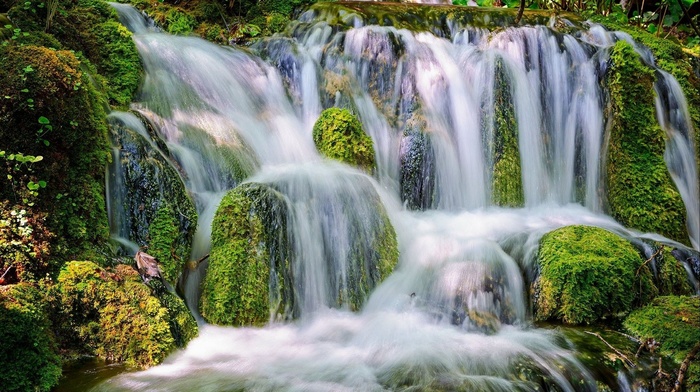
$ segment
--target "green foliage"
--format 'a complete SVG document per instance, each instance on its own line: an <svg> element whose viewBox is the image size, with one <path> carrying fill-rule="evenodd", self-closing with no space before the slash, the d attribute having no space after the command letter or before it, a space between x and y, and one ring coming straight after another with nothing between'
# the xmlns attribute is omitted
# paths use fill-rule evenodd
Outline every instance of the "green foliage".
<svg viewBox="0 0 700 392"><path fill-rule="evenodd" d="M603 229L585 226L566 226L546 234L541 240L538 258L540 274L535 283L535 317L539 320L557 319L570 324L590 323L598 321L606 317L627 313L632 309L635 300L646 301L657 292L653 285L651 273L631 244L620 237Z"/></svg>
<svg viewBox="0 0 700 392"><path fill-rule="evenodd" d="M374 160L375 156L372 139L364 131L361 123L346 109L330 108L323 111L313 127L313 136L314 142L319 152L326 157L340 161L350 165L357 166L371 173L375 166Z"/></svg>
<svg viewBox="0 0 700 392"><path fill-rule="evenodd" d="M164 303L154 295L149 287L143 284L137 272L131 266L119 265L112 271L101 268L92 262L84 261L75 261L66 264L58 278L55 296L58 305L57 326L63 348L90 355L95 355L106 360L123 362L129 366L145 368L159 363L178 346L172 332L173 324L190 331L180 332L181 340L184 344L185 339L194 336L192 330L193 322L183 323L172 319L174 314L180 318L184 304L178 305L181 309L169 309L165 306L176 299L171 297Z"/></svg>
<svg viewBox="0 0 700 392"><path fill-rule="evenodd" d="M190 15L180 11L176 9L172 9L165 15L166 25L167 31L172 34L186 35L192 32L197 24L195 19Z"/></svg>
<svg viewBox="0 0 700 392"><path fill-rule="evenodd" d="M669 238L686 243L688 239L684 204L669 174L664 160L665 142L665 134L658 124L655 113L654 92L654 71L643 64L631 45L623 41L618 41L611 51L611 65L607 77L607 84L610 94L612 123L607 167L608 185L608 200L611 215L624 225L643 231L659 233Z"/></svg>
<svg viewBox="0 0 700 392"><path fill-rule="evenodd" d="M97 72L104 77L104 82L107 95L112 105L124 108L128 106L140 83L141 77L141 62L130 32L119 22L116 12L105 2L101 0L79 0L72 6L66 6L66 10L56 16L53 31L55 35L66 47L80 52L89 59L96 68Z"/></svg>
<svg viewBox="0 0 700 392"><path fill-rule="evenodd" d="M48 391L57 384L61 375L61 363L56 351L56 346L50 330L50 323L46 315L45 302L40 291L34 286L24 283L10 286L0 286L0 354L0 384L3 391L11 392Z"/></svg>
<svg viewBox="0 0 700 392"><path fill-rule="evenodd" d="M228 193L220 203L212 225L212 245L207 273L202 284L202 295L200 303L200 310L204 318L211 323L227 325L262 325L270 319L271 311L279 300L284 284L280 275L271 272L271 267L280 273L285 270L286 259L283 247L286 246L286 225L283 220L278 228L265 227L265 222L270 223L286 216L286 207L280 196L267 187L256 184L243 184ZM275 257L271 257L271 250L275 250ZM281 241L282 247L275 248Z"/></svg>
<svg viewBox="0 0 700 392"><path fill-rule="evenodd" d="M630 333L643 341L649 338L656 340L660 345L659 349L660 354L671 357L678 363L682 362L688 353L700 340L700 297L670 296L657 298L649 305L632 313L624 322L624 326ZM700 361L697 357L690 364L686 378L685 386L688 392L700 392Z"/></svg>
<svg viewBox="0 0 700 392"><path fill-rule="evenodd" d="M0 96L5 98L0 101L0 150L22 151L26 155L51 157L40 165L32 167L33 173L26 179L27 186L45 181L49 186L39 194L35 201L35 212L47 214L46 225L55 236L52 253L59 258L67 259L70 252L74 255L92 248L106 239L108 234L104 197L104 170L109 154L102 96L92 83L92 78L85 70L84 63L77 59L74 53L30 45L20 46L12 45L0 48ZM50 132L43 132L40 138L51 141L48 146L27 135L35 135L39 126L51 125ZM0 199L23 201L17 199L11 187L1 187Z"/></svg>

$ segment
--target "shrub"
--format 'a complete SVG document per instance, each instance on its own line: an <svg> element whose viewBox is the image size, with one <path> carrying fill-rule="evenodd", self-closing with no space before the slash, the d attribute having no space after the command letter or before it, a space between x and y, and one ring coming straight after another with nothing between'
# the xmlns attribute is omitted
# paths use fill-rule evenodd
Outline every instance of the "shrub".
<svg viewBox="0 0 700 392"><path fill-rule="evenodd" d="M48 319L42 294L36 287L25 283L21 283L13 286L0 286L0 354L0 366L3 370L0 374L0 383L3 391L12 392L37 391L50 391L53 386L57 385L61 374L61 362L56 352L56 348Z"/></svg>

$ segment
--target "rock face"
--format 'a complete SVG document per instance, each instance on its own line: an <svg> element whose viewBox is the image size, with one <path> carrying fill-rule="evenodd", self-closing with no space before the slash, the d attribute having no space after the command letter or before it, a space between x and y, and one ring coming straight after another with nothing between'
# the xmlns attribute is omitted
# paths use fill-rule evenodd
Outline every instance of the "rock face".
<svg viewBox="0 0 700 392"><path fill-rule="evenodd" d="M162 264L163 277L171 283L175 282L189 256L197 220L194 203L186 191L183 181L168 159L158 150L165 145L156 148L145 136L129 128L121 121L114 119L111 124L112 136L118 155L117 169L113 170L111 181L114 190L113 194L114 213L117 217L112 219L113 231L143 247L148 247L147 252L158 259Z"/></svg>
<svg viewBox="0 0 700 392"><path fill-rule="evenodd" d="M353 310L360 308L375 285L391 273L398 259L398 253L395 233L376 194L371 192L364 200L365 206L350 203L353 199L349 196L317 191L312 198L296 198L285 183L275 184L246 183L229 192L221 202L212 226L212 246L207 273L202 284L200 310L204 318L211 323L229 325L261 325L272 319L291 319L316 306L346 307ZM305 234L296 230L313 230L318 211L325 212L322 227L340 227L335 220L342 220L348 229L344 232L322 231L323 241L313 240L318 247L311 250L304 243ZM322 286L308 276L322 274ZM354 210L371 211L370 215L359 214ZM319 261L322 265L307 264L311 259ZM315 256L296 252L316 252ZM321 291L320 298L313 295L317 290ZM329 197L340 204L331 204ZM309 220L306 225L298 220ZM307 183L300 189L308 189Z"/></svg>
<svg viewBox="0 0 700 392"><path fill-rule="evenodd" d="M330 108L323 111L313 128L313 137L315 145L321 154L327 157L350 165L359 167L369 172L375 168L375 154L371 138L365 133L360 122L347 109Z"/></svg>
<svg viewBox="0 0 700 392"><path fill-rule="evenodd" d="M538 258L539 276L533 284L535 318L539 320L559 320L570 324L591 323L606 317L628 313L636 302L645 303L658 292L652 281L652 275L644 261L628 241L612 233L600 228L584 226L566 226L546 234L541 240Z"/></svg>
<svg viewBox="0 0 700 392"><path fill-rule="evenodd" d="M129 366L144 368L160 363L170 353L178 347L182 347L197 334L197 326L182 300L162 287L150 288L142 282L136 270L130 266L119 265L113 270L104 269L89 261L75 261L67 264L59 276L55 296L56 316L55 327L61 339L60 343L63 349L82 354L95 355L106 360L123 362Z"/></svg>

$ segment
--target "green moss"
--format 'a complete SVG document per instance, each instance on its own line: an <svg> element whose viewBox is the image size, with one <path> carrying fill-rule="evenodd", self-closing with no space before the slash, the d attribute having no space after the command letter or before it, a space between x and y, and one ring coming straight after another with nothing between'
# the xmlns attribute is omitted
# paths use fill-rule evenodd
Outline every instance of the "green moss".
<svg viewBox="0 0 700 392"><path fill-rule="evenodd" d="M515 110L512 98L507 74L501 61L497 61L494 95L495 99L493 107L495 112L494 121L494 144L493 197L493 203L500 206L517 207L523 206L524 202L520 158L518 143L518 133L515 114Z"/></svg>
<svg viewBox="0 0 700 392"><path fill-rule="evenodd" d="M630 333L642 339L653 338L660 343L661 354L675 357L678 362L682 361L689 350L700 341L700 297L670 296L658 297L649 305L630 314L623 324Z"/></svg>
<svg viewBox="0 0 700 392"><path fill-rule="evenodd" d="M540 320L560 320L568 324L591 323L606 317L627 313L632 309L635 299L643 301L656 294L649 269L642 265L643 261L631 244L620 237L603 229L585 226L566 226L546 234L541 240L538 258L540 274L535 283L535 319Z"/></svg>
<svg viewBox="0 0 700 392"><path fill-rule="evenodd" d="M157 211L148 228L149 236L148 253L159 260L164 278L169 282L175 282L183 268L185 263L189 256L188 247L188 243L179 243L179 226L175 217L175 213L166 201L164 202Z"/></svg>
<svg viewBox="0 0 700 392"><path fill-rule="evenodd" d="M177 347L177 340L173 333L173 324L185 328L192 328L193 322L185 324L173 319L182 317L183 304L178 305L180 309L167 308L149 287L143 284L138 274L131 266L119 265L112 271L101 268L92 262L84 261L75 261L67 264L59 276L56 288L56 297L60 308L57 325L63 348L85 354L97 356L106 360L123 362L131 367L148 367L159 363ZM187 332L179 332L180 343L185 343L183 337L192 337L192 329ZM170 296L164 304L176 300Z"/></svg>
<svg viewBox="0 0 700 392"><path fill-rule="evenodd" d="M322 155L351 165L360 167L367 171L372 171L375 166L374 160L375 156L372 139L364 131L360 122L346 109L330 108L323 111L313 127L313 138L317 148Z"/></svg>
<svg viewBox="0 0 700 392"><path fill-rule="evenodd" d="M224 197L219 206L212 225L212 245L207 272L202 284L202 295L200 303L200 310L203 317L211 323L229 325L260 325L267 322L271 315L285 310L276 308L282 303L291 301L291 296L285 289L283 274L288 273L288 261L286 253L286 206L281 196L269 187L252 183L238 186Z"/></svg>
<svg viewBox="0 0 700 392"><path fill-rule="evenodd" d="M608 198L610 214L622 224L642 231L659 233L669 238L686 243L688 239L684 204L669 174L664 160L665 136L656 119L654 101L654 71L642 64L632 46L623 41L618 41L611 51L611 64L607 77L607 82L611 103L611 127L607 167L608 185Z"/></svg>
<svg viewBox="0 0 700 392"><path fill-rule="evenodd" d="M50 391L58 382L61 375L61 361L56 353L56 349L45 307L45 302L40 291L34 286L27 284L19 284L11 286L0 286L0 354L0 366L3 370L0 374L0 384L3 391L12 392L37 391Z"/></svg>
<svg viewBox="0 0 700 392"><path fill-rule="evenodd" d="M691 295L695 293L689 281L687 272L682 264L671 254L672 248L661 244L663 248L654 259L653 271L655 272L654 277L654 281L660 295Z"/></svg>
<svg viewBox="0 0 700 392"><path fill-rule="evenodd" d="M657 298L649 305L632 313L624 322L624 327L633 335L639 337L642 341L652 338L660 344L658 353L673 358L678 365L683 361L688 353L700 340L700 297L667 296ZM686 378L685 386L689 392L695 392L700 391L700 361L697 357L691 363Z"/></svg>

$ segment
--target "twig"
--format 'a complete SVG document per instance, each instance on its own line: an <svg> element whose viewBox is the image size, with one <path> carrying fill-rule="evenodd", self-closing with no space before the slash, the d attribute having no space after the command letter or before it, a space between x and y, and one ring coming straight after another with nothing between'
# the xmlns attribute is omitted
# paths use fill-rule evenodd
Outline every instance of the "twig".
<svg viewBox="0 0 700 392"><path fill-rule="evenodd" d="M625 337L639 344L643 343L638 339L633 336L626 334L622 332L611 330L606 330L606 332L611 332L616 333Z"/></svg>
<svg viewBox="0 0 700 392"><path fill-rule="evenodd" d="M630 359L609 343L598 333L587 331L583 331L586 333L597 337L611 349L619 356L625 361L628 366L633 368L637 366Z"/></svg>
<svg viewBox="0 0 700 392"><path fill-rule="evenodd" d="M4 279L5 277L11 269L15 267L15 262L8 267L0 278L0 280Z"/></svg>
<svg viewBox="0 0 700 392"><path fill-rule="evenodd" d="M671 376L669 374L663 371L662 366L662 357L659 357L658 361L658 365L657 376L658 378Z"/></svg>
<svg viewBox="0 0 700 392"><path fill-rule="evenodd" d="M209 258L210 254L207 254L203 256L194 262L197 264L198 265L206 259Z"/></svg>
<svg viewBox="0 0 700 392"><path fill-rule="evenodd" d="M636 272L635 276L639 276L639 274L642 268L649 263L658 255L662 252L663 248L663 246L661 246L655 253L640 266Z"/></svg>
<svg viewBox="0 0 700 392"><path fill-rule="evenodd" d="M678 3L682 9L684 13L684 14L688 19L691 26L695 32L697 36L700 36L700 32L695 24L693 20L693 18L688 15L688 10L681 0L677 0Z"/></svg>
<svg viewBox="0 0 700 392"><path fill-rule="evenodd" d="M680 392L684 380L685 374L687 371L691 361L695 358L700 351L700 342L698 342L688 354L682 363L680 367L678 372L678 376L673 389L672 388L672 392Z"/></svg>
<svg viewBox="0 0 700 392"><path fill-rule="evenodd" d="M520 23L521 18L522 18L525 6L525 0L520 0L520 5L517 16L515 20L514 24L517 25Z"/></svg>

